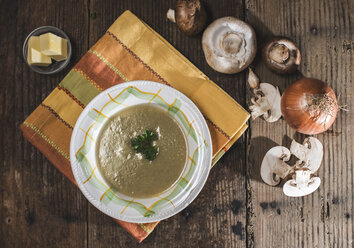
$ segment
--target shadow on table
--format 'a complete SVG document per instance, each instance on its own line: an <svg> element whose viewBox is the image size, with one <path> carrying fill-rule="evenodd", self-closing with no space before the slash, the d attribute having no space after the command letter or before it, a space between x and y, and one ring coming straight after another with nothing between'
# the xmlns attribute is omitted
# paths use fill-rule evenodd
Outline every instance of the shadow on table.
<svg viewBox="0 0 354 248"><path fill-rule="evenodd" d="M275 146L276 146L280 145L268 138L266 137L261 136L251 139L248 158L247 171L248 177L254 180L258 181L263 182L260 175L260 169L262 161L264 157L268 150Z"/></svg>
<svg viewBox="0 0 354 248"><path fill-rule="evenodd" d="M281 145L266 137L261 136L251 139L250 149L248 157L248 165L247 172L249 178L263 182L260 175L260 169L262 161L264 157L268 150L275 146L283 146L289 149L291 144L292 140L289 136L285 135L284 134ZM294 138L297 142L302 143L305 137L304 135L297 133ZM290 160L286 162L292 167L295 163L298 158L291 156Z"/></svg>
<svg viewBox="0 0 354 248"><path fill-rule="evenodd" d="M249 12L245 21L251 25L254 29L256 34L257 40L257 52L255 57L251 65L252 68L257 69L265 67L262 57L262 51L265 45L266 44L275 37L285 37L295 42L296 44L296 40L291 35L284 33L273 33L268 27L260 18L256 16L251 12ZM288 85L292 82L300 78L304 77L301 71L297 71L289 75L289 74L280 75L273 72L268 69L265 69L260 76L259 71L255 71L263 82L267 82L279 87L280 91L283 92Z"/></svg>

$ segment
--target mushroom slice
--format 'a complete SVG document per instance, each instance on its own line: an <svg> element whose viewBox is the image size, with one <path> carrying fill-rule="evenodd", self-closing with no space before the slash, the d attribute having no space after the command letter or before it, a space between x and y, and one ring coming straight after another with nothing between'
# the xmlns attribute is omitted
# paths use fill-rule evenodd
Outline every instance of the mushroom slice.
<svg viewBox="0 0 354 248"><path fill-rule="evenodd" d="M168 18L171 22L175 23L176 22L175 17L175 10L171 9L168 9L167 14L166 12L167 20Z"/></svg>
<svg viewBox="0 0 354 248"><path fill-rule="evenodd" d="M254 89L259 88L259 81L260 83L259 77L255 74L251 68L249 68L249 71L247 81L250 86L250 87Z"/></svg>
<svg viewBox="0 0 354 248"><path fill-rule="evenodd" d="M278 87L274 87L273 85L266 83L259 83L259 89L255 90L254 92L257 98L258 99L250 99L254 105L252 105L248 108L253 112L251 112L252 120L256 118L263 115L263 118L268 122L274 122L278 120L281 116L281 104L280 106L281 96Z"/></svg>
<svg viewBox="0 0 354 248"><path fill-rule="evenodd" d="M300 64L301 60L301 56L299 48L293 42L286 38L280 37L276 37L265 45L262 52L263 59L267 67L277 73L282 74L291 73L295 71Z"/></svg>
<svg viewBox="0 0 354 248"><path fill-rule="evenodd" d="M294 140L292 142L290 148L291 153L296 156L299 160L296 163L296 167L299 168L305 168L309 169L312 173L315 173L320 167L322 161L323 153L323 146L321 142L316 138L312 137L309 137L304 140L303 144L300 144Z"/></svg>
<svg viewBox="0 0 354 248"><path fill-rule="evenodd" d="M307 195L312 193L316 190L317 190L320 185L321 181L319 177L311 177L311 171L309 170L296 170L294 175L294 179L288 181L284 184L283 189L284 194L291 197L299 197Z"/></svg>
<svg viewBox="0 0 354 248"><path fill-rule="evenodd" d="M285 147L281 146L277 146L272 148L268 151L264 157L261 165L261 169L260 173L263 181L269 185L274 186L280 183L280 178L284 178L292 172L293 168L284 162L289 160L291 155L289 150Z"/></svg>
<svg viewBox="0 0 354 248"><path fill-rule="evenodd" d="M202 46L207 63L215 70L222 73L231 74L237 73L248 67L255 57L257 48L256 35L252 27L243 21L233 17L224 17L216 20L207 27L203 34L202 41Z"/></svg>

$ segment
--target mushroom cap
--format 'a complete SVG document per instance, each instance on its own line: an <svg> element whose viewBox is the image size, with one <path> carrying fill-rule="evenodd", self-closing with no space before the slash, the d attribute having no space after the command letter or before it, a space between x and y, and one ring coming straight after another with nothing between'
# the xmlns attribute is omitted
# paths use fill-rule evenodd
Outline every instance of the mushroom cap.
<svg viewBox="0 0 354 248"><path fill-rule="evenodd" d="M297 170L295 174L295 179L290 180L285 183L283 187L283 191L285 195L292 197L299 197L307 195L312 193L316 190L317 190L321 183L321 181L319 177L314 177L310 178L311 174L311 171L307 170Z"/></svg>
<svg viewBox="0 0 354 248"><path fill-rule="evenodd" d="M261 170L260 172L262 180L266 183L272 186L274 186L280 183L280 178L283 178L287 176L290 172L292 168L284 162L289 160L291 155L289 150L285 147L281 146L277 146L272 148L266 153L266 154L263 159L261 166Z"/></svg>
<svg viewBox="0 0 354 248"><path fill-rule="evenodd" d="M257 49L256 36L254 29L248 24L239 19L232 17L224 17L216 20L207 27L203 34L202 41L202 46L207 63L215 70L222 73L229 74L237 73L248 67L255 57Z"/></svg>
<svg viewBox="0 0 354 248"><path fill-rule="evenodd" d="M312 137L307 137L304 141L302 145L297 142L294 139L292 142L290 148L291 153L299 159L297 163L301 168L305 168L309 169L312 173L315 173L320 167L322 161L323 155L323 146L321 142L316 138Z"/></svg>
<svg viewBox="0 0 354 248"><path fill-rule="evenodd" d="M176 23L180 30L184 33L188 35L195 35L201 32L204 28L206 24L207 20L207 15L206 11L204 7L199 0L177 0L175 8L175 17Z"/></svg>
<svg viewBox="0 0 354 248"><path fill-rule="evenodd" d="M268 68L275 72L280 74L284 74L291 73L296 71L301 62L301 54L299 49L295 43L286 38L282 37L275 37L265 45L262 51L262 56L265 63Z"/></svg>

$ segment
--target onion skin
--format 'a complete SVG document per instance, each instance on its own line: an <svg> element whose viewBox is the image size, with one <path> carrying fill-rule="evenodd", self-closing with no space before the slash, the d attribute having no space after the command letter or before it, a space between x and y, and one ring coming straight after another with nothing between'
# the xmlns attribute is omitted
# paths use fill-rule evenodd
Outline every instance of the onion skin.
<svg viewBox="0 0 354 248"><path fill-rule="evenodd" d="M335 93L332 88L325 83L319 80L310 78L302 78L288 86L282 96L281 101L281 108L282 114L287 124L298 132L309 135L319 134L327 130L332 125L336 118L338 110L338 106ZM320 111L315 115L309 111L309 99L313 99L312 96L327 96L330 100L329 111Z"/></svg>

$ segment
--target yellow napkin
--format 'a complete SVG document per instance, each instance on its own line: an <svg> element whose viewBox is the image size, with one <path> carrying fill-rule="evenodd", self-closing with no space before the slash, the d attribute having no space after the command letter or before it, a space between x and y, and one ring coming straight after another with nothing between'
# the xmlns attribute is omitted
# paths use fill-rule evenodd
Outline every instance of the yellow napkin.
<svg viewBox="0 0 354 248"><path fill-rule="evenodd" d="M84 107L98 94L103 90L121 82L136 80L149 80L159 82L170 86L180 91L189 97L199 108L207 121L213 142L213 165L243 133L247 127L246 122L250 115L233 99L208 78L163 38L129 11L125 11L113 24L103 36L81 59L53 91L24 122L21 127L24 136L34 145L67 177L76 184L71 169L69 157L70 140L73 127ZM157 223L141 224L128 223L116 220L120 224L140 242L153 230Z"/></svg>

